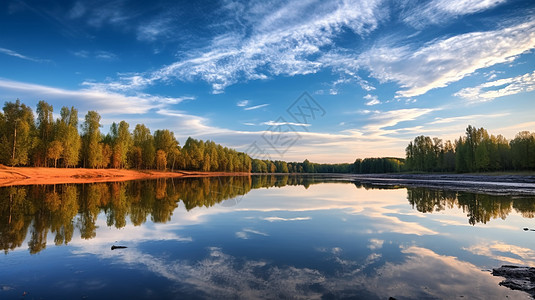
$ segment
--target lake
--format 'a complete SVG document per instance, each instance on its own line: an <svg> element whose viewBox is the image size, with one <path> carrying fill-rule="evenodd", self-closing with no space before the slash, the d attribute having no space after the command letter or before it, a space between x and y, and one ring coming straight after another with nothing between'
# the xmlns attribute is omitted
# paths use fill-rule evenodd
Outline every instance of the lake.
<svg viewBox="0 0 535 300"><path fill-rule="evenodd" d="M489 270L504 264L535 265L535 232L523 231L523 227L534 228L535 197L498 196L421 188L388 187L382 188L360 184L346 179L308 176L243 176L227 177L171 179L107 183L0 187L0 243L5 254L0 257L0 299L219 299L223 298L384 299L391 297L399 299L528 299L530 295L498 285L504 278L492 276ZM112 250L112 246L128 247Z"/></svg>

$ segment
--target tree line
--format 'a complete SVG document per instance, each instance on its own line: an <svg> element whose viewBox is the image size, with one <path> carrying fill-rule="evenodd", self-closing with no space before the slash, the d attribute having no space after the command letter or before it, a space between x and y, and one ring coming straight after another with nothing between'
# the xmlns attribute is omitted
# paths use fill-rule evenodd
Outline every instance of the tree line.
<svg viewBox="0 0 535 300"><path fill-rule="evenodd" d="M0 248L5 254L21 246L26 240L30 254L38 253L47 247L47 241L53 240L55 245L69 244L77 232L82 239L96 238L98 218L104 216L107 227L124 228L129 222L135 226L140 226L149 220L155 223L168 223L179 204L188 211L197 207L211 207L226 200L233 199L240 195L244 195L253 189L276 186L299 185L307 186L321 182L316 179L299 176L283 175L279 176L262 175L258 176L237 176L157 179L157 180L78 184L37 185L0 187Z"/></svg>
<svg viewBox="0 0 535 300"><path fill-rule="evenodd" d="M469 125L464 136L460 136L453 143L449 140L445 142L437 137L419 136L409 143L406 149L406 168L410 171L437 172L477 172L500 171L524 171L535 170L535 132L521 131L510 142L502 136L489 134L487 130L481 127L479 129Z"/></svg>
<svg viewBox="0 0 535 300"><path fill-rule="evenodd" d="M61 107L59 119L53 120L54 107L45 101L38 101L35 117L31 108L17 99L15 102L6 102L0 115L0 164L15 166L54 167L115 168L157 169L234 172L272 173L373 173L398 172L402 170L404 160L395 158L367 158L363 160L358 159L355 163L327 164L312 163L307 158L302 162L291 162L253 159L247 154L219 145L212 141L203 141L189 137L182 148L172 132L167 129L152 131L143 124L137 124L131 132L130 124L123 120L118 123L113 122L107 134L103 134L100 114L96 111L88 111L83 120L79 121L78 110L73 107Z"/></svg>
<svg viewBox="0 0 535 300"><path fill-rule="evenodd" d="M14 102L6 102L0 115L0 164L14 166L108 168L165 169L176 169L206 171L251 172L251 159L247 154L218 145L211 141L205 141L188 138L182 149L173 132L165 129L152 132L143 124L137 124L131 132L130 125L125 121L112 124L107 135L101 132L101 117L97 111L88 111L83 121L79 123L78 110L73 107L61 107L59 119L53 119L53 106L44 101L39 101L36 109L37 117L35 118L32 109L18 100Z"/></svg>
<svg viewBox="0 0 535 300"><path fill-rule="evenodd" d="M144 124L137 124L132 131L127 121L113 122L107 134L101 132L101 116L95 111L88 111L80 124L77 109L73 107L61 107L59 119L54 120L52 106L45 101L39 101L36 110L36 119L31 108L22 103L18 99L14 102L6 102L0 115L0 164L16 166L57 167L159 169L205 171L268 173L394 173L407 171L428 172L476 172L518 170L535 170L535 134L528 131L521 131L513 140L508 141L501 135L489 135L486 129L468 126L466 134L453 142L421 135L415 138L406 148L406 158L383 157L358 159L353 163L325 164L314 163L306 159L302 162L291 162L254 159L245 153L219 145L212 141L197 140L189 137L182 148L172 132L167 129L157 130L152 133Z"/></svg>

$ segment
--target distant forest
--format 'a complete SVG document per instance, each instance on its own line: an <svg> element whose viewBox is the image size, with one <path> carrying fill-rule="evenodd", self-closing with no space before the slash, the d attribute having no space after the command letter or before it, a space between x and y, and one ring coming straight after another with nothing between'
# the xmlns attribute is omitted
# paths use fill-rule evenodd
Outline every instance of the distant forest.
<svg viewBox="0 0 535 300"><path fill-rule="evenodd" d="M409 171L426 172L460 172L516 170L535 170L535 134L527 131L520 132L510 143L502 136L489 135L484 128L476 129L469 125L465 137L461 137L453 143L449 141L443 143L441 139L422 136L417 137L406 147L406 159L389 157L357 159L354 163L326 164L313 163L306 159L302 162L291 162L253 159L245 153L224 147L212 141L197 140L189 137L182 148L172 132L167 129L152 131L143 124L136 124L132 132L127 121L112 124L107 135L101 132L101 116L95 111L89 111L80 124L76 107L61 107L59 119L53 119L53 106L44 101L39 101L36 109L37 119L31 108L17 100L13 102L6 102L0 115L0 164L12 166L53 167L116 168L237 172L274 173L393 173Z"/></svg>
<svg viewBox="0 0 535 300"><path fill-rule="evenodd" d="M501 171L530 171L535 170L535 132L523 131L519 132L513 140L509 141L501 135L496 136L489 134L485 128L478 128L468 125L465 136L460 136L454 143L437 138L431 138L427 136L418 136L407 146L406 151L405 169L409 171L430 172L478 172Z"/></svg>

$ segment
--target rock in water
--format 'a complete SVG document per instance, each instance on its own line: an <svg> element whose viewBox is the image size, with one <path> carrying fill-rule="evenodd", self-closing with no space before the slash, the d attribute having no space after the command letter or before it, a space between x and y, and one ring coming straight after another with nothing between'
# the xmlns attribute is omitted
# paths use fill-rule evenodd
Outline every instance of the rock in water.
<svg viewBox="0 0 535 300"><path fill-rule="evenodd" d="M499 284L506 287L507 287L513 290L518 290L523 291L529 293L533 297L535 297L535 268L531 267L523 266L504 265L500 267L493 269L492 274L495 276L500 276L506 279Z"/></svg>
<svg viewBox="0 0 535 300"><path fill-rule="evenodd" d="M128 248L125 246L118 246L112 245L111 248L111 250L120 249Z"/></svg>

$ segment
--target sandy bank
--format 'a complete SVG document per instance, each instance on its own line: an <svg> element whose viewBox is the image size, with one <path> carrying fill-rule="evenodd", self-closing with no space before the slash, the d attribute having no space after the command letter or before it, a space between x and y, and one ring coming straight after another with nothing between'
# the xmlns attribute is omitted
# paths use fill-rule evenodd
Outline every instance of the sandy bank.
<svg viewBox="0 0 535 300"><path fill-rule="evenodd" d="M9 167L0 165L0 187L5 186L43 184L85 183L98 182L107 182L124 181L142 179L148 179L182 177L222 176L235 175L249 175L249 173L208 172L182 171L174 171L140 170L108 169L61 168L53 168Z"/></svg>

